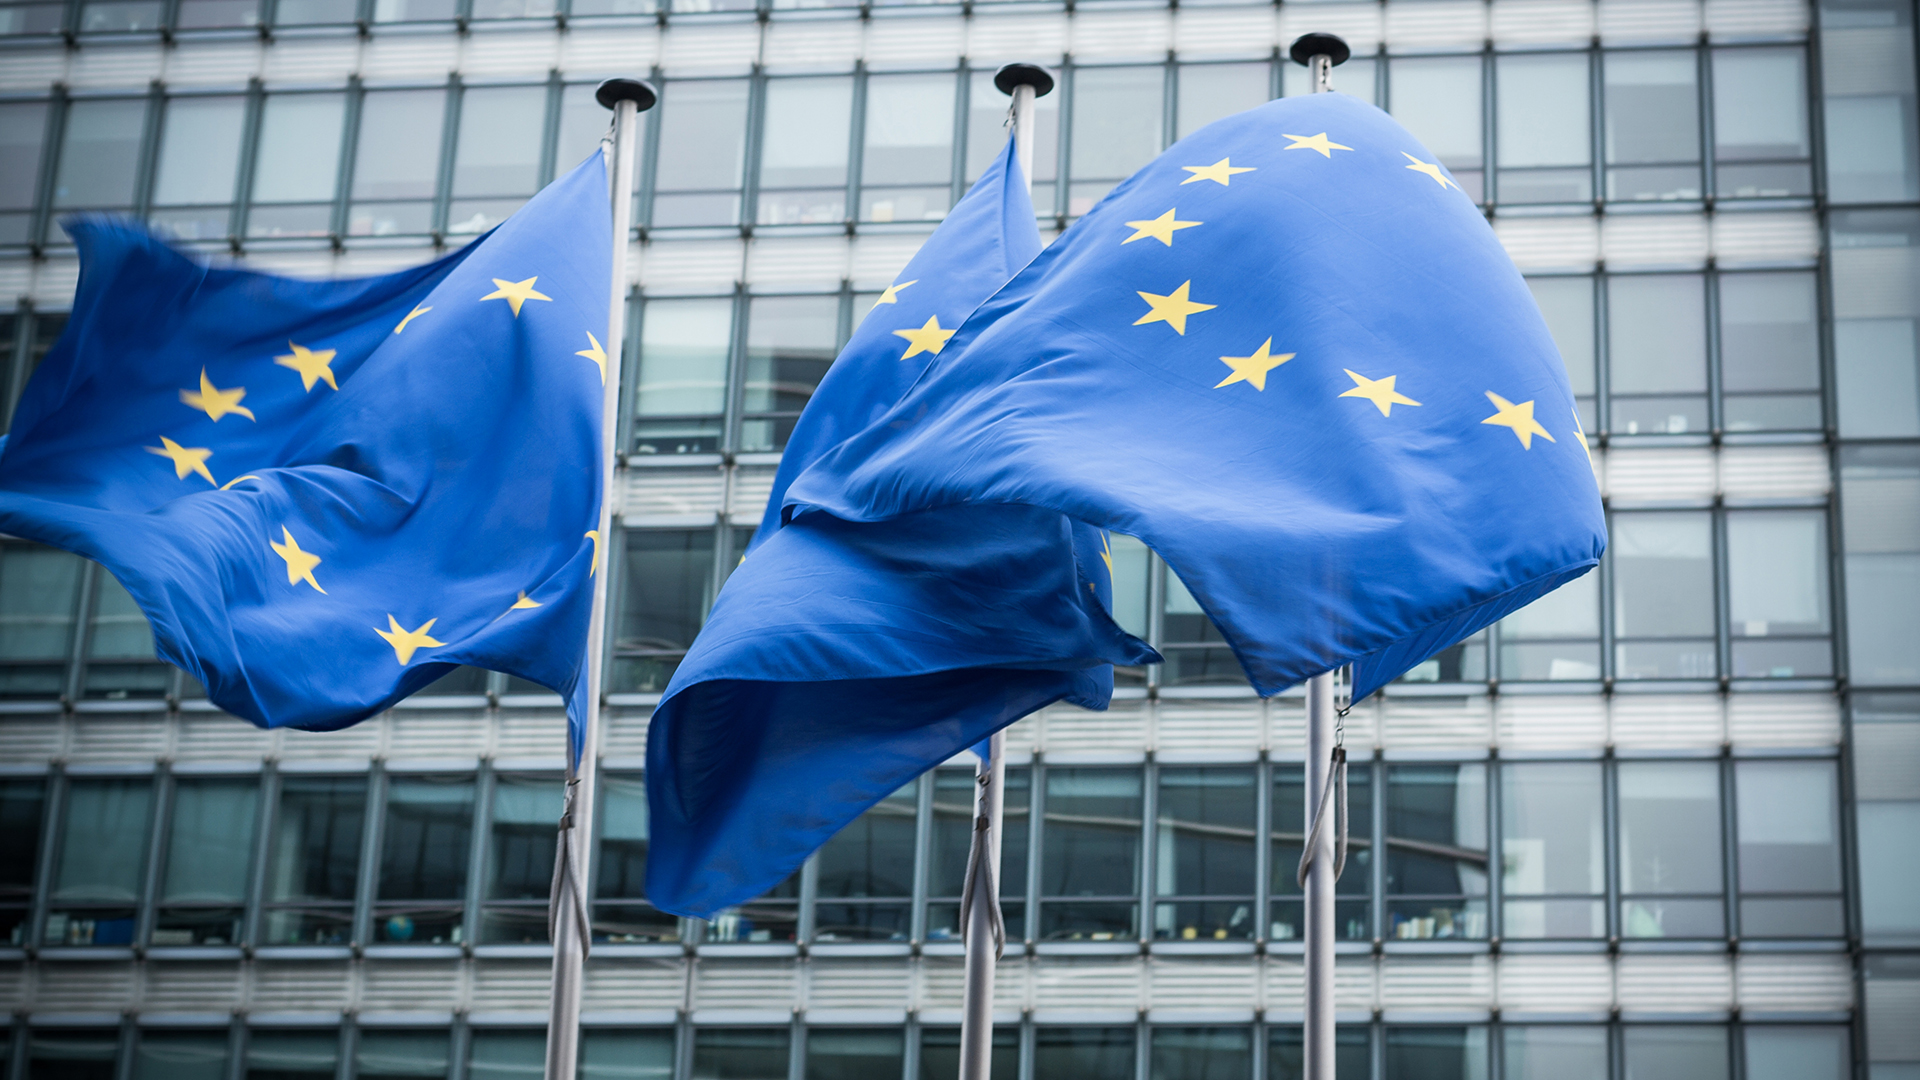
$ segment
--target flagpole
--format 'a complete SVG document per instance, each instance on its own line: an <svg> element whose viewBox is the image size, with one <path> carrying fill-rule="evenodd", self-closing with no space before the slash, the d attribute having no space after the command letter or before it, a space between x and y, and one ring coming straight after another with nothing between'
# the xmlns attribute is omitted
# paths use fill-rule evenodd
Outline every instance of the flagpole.
<svg viewBox="0 0 1920 1080"><path fill-rule="evenodd" d="M627 247L632 215L632 198L638 113L652 107L657 95L647 83L629 79L611 79L597 88L596 101L613 111L612 142L607 148L612 232L609 313L605 339L598 344L606 355L602 411L601 498L597 527L591 615L588 631L581 747L577 758L570 752L549 914L553 961L545 1080L574 1080L578 1063L579 1023L585 964L591 935L586 894L596 806L597 743L605 651L608 576L601 553L610 551L612 493L617 452L617 419L624 337Z"/></svg>
<svg viewBox="0 0 1920 1080"><path fill-rule="evenodd" d="M1004 730L989 737L987 757L977 764L974 824L961 916L965 946L964 1001L959 1061L959 1080L988 1080L991 1070L994 982L996 964L1006 939L997 891L1004 806ZM1016 156L1030 196L1032 188L1035 100L1053 89L1053 77L1037 65L1020 63L1005 65L995 76L995 86L1012 98L1011 112Z"/></svg>
<svg viewBox="0 0 1920 1080"><path fill-rule="evenodd" d="M1335 729L1334 673L1328 672L1311 677L1307 683L1307 729L1303 821L1311 823L1303 842L1304 900L1305 1005L1303 1023L1302 1080L1335 1080L1336 1059L1334 926L1335 883L1343 858L1336 860L1334 830L1315 827L1327 808L1326 787L1335 781L1333 764L1344 764ZM1335 34L1309 33L1293 42L1290 58L1309 68L1313 93L1331 93L1331 68L1349 59L1349 46ZM1340 783L1340 817L1344 820L1344 782Z"/></svg>

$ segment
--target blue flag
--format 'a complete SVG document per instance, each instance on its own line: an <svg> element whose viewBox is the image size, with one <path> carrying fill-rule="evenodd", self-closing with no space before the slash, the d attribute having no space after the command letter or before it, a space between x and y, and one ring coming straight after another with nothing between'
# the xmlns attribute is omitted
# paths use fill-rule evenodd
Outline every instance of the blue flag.
<svg viewBox="0 0 1920 1080"><path fill-rule="evenodd" d="M1045 508L1140 538L1162 555L1221 629L1257 690L1265 695L1350 662L1357 700L1424 659L1595 566L1606 543L1602 509L1565 371L1531 296L1482 215L1433 156L1385 113L1344 94L1280 99L1214 124L1181 141L1118 188L964 324L925 378L885 416L801 475L785 497L790 513L812 508L859 522L960 504L1005 502Z"/></svg>
<svg viewBox="0 0 1920 1080"><path fill-rule="evenodd" d="M608 321L611 231L605 168L598 153L463 251L407 272L360 280L304 281L197 264L133 224L84 219L68 226L81 252L82 272L68 329L28 385L0 456L0 529L96 559L126 587L151 622L158 654L200 680L215 705L264 727L341 728L380 711L463 663L492 668L546 685L571 699L575 724L597 549L605 331Z"/></svg>
<svg viewBox="0 0 1920 1080"><path fill-rule="evenodd" d="M746 560L734 572L651 718L647 756L651 830L647 898L664 910L703 917L760 894L786 877L835 832L909 780L1039 707L1061 699L1100 710L1112 696L1112 663L1143 663L1159 658L1110 619L1111 581L1101 533L1054 512L1020 505L933 510L879 523L853 523L815 514L781 527L778 497L791 477L886 410L945 349L957 325L1041 250L1031 205L1010 143L869 312L810 400L785 451L769 513Z"/></svg>

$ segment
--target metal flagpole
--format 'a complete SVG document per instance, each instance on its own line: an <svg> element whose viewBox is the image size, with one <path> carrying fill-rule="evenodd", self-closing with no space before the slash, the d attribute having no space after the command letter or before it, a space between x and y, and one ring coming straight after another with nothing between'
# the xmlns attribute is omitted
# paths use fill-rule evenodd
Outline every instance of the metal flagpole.
<svg viewBox="0 0 1920 1080"><path fill-rule="evenodd" d="M998 895L998 882L1004 802L1004 730L988 739L989 754L977 767L976 813L960 915L966 951L964 998L959 1064L959 1080L988 1080L991 1068L994 984L995 966L1004 946L1005 932ZM995 86L1012 97L1011 111L1016 155L1030 195L1032 186L1034 100L1052 90L1054 80L1044 69L1032 64L1009 64L996 73Z"/></svg>
<svg viewBox="0 0 1920 1080"><path fill-rule="evenodd" d="M591 944L585 892L591 855L597 772L596 741L603 681L608 579L600 553L610 551L611 501L617 445L617 417L624 336L627 250L630 227L638 113L652 107L658 97L647 83L629 79L612 79L599 86L595 99L614 113L611 146L607 146L612 228L611 293L606 339L599 343L606 356L603 398L602 493L595 556L603 564L595 568L585 677L585 710L582 719L582 748L577 760L570 761L558 839L549 914L553 961L545 1080L574 1080L578 1059L579 1021L585 961Z"/></svg>
<svg viewBox="0 0 1920 1080"><path fill-rule="evenodd" d="M1303 1080L1335 1080L1335 1027L1334 906L1335 882L1344 863L1346 802L1344 750L1336 733L1333 671L1311 677L1307 683L1307 740L1305 762L1304 820L1311 823L1304 841L1300 874L1304 897L1305 1005L1303 1021ZM1331 68L1349 59L1350 49L1342 39L1331 34L1309 33L1293 42L1290 58L1309 68L1313 93L1331 92ZM1326 827L1329 787L1338 785L1338 855L1335 832Z"/></svg>

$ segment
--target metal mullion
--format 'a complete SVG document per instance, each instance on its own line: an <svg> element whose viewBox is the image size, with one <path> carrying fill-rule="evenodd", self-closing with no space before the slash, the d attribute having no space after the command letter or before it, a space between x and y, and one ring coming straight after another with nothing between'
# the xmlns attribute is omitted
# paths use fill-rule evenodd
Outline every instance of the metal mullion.
<svg viewBox="0 0 1920 1080"><path fill-rule="evenodd" d="M1731 677L1730 583L1728 561L1728 532L1727 513L1723 504L1710 511L1710 537L1714 587L1716 655L1724 705L1725 690Z"/></svg>
<svg viewBox="0 0 1920 1080"><path fill-rule="evenodd" d="M741 227L743 239L750 236L752 228L757 222L757 209L768 78L763 67L756 62L749 77L749 92L741 176L739 183L739 210L736 221Z"/></svg>
<svg viewBox="0 0 1920 1080"><path fill-rule="evenodd" d="M466 889L467 895L462 906L462 942L471 946L479 936L483 915L483 904L490 859L492 816L492 797L495 785L495 775L492 759L482 759L473 781L474 799L473 833L470 842Z"/></svg>
<svg viewBox="0 0 1920 1080"><path fill-rule="evenodd" d="M1369 893L1369 914L1373 941L1383 942L1386 913L1385 883L1387 855L1386 832L1386 769L1381 763L1381 749L1375 748L1372 761L1368 764L1371 789L1372 822L1371 835L1374 853Z"/></svg>
<svg viewBox="0 0 1920 1080"><path fill-rule="evenodd" d="M133 1010L129 1009L121 1013L117 1026L117 1035L114 1065L114 1080L131 1080L134 1068L134 1057L138 1036L138 1031Z"/></svg>
<svg viewBox="0 0 1920 1080"><path fill-rule="evenodd" d="M1485 798L1487 818L1486 835L1488 839L1487 925L1489 944L1496 947L1503 937L1504 871L1504 857L1495 857L1504 851L1504 834L1502 816L1504 805L1501 788L1504 778L1502 764L1495 747L1485 764L1486 778Z"/></svg>
<svg viewBox="0 0 1920 1080"><path fill-rule="evenodd" d="M805 1080L806 1029L803 1012L796 1011L789 1023L788 1029L790 1034L788 1069L789 1080Z"/></svg>
<svg viewBox="0 0 1920 1080"><path fill-rule="evenodd" d="M1149 1073L1151 1054L1151 1026L1146 1021L1146 1017L1144 1013L1137 1016L1133 1024L1136 1041L1136 1056L1134 1073L1136 1080L1152 1080Z"/></svg>
<svg viewBox="0 0 1920 1080"><path fill-rule="evenodd" d="M133 195L133 211L135 217L145 220L153 203L151 197L167 98L161 81L157 79L151 82L147 96L147 107Z"/></svg>
<svg viewBox="0 0 1920 1080"><path fill-rule="evenodd" d="M1024 935L1028 942L1039 941L1041 922L1040 898L1042 861L1041 854L1044 836L1042 826L1046 808L1045 769L1041 754L1036 753L1029 767L1028 816L1029 841L1027 854L1026 911Z"/></svg>
<svg viewBox="0 0 1920 1080"><path fill-rule="evenodd" d="M650 224L653 196L657 183L660 135L663 124L660 113L656 112L654 118L645 124L636 164L636 192L630 193L639 203L632 218L637 229L643 237ZM650 81L658 92L661 107L665 107L670 87L661 68L657 65L650 70Z"/></svg>
<svg viewBox="0 0 1920 1080"><path fill-rule="evenodd" d="M1169 572L1164 561L1157 553L1148 549L1147 593L1147 632L1150 645L1157 650L1163 649L1164 641L1164 606L1166 594L1165 574ZM1155 697L1164 677L1164 663L1146 666L1148 697Z"/></svg>
<svg viewBox="0 0 1920 1080"><path fill-rule="evenodd" d="M257 796L256 833L253 849L248 891L245 902L241 944L250 947L260 944L263 904L266 890L271 839L276 822L281 778L277 760L269 759L263 765Z"/></svg>
<svg viewBox="0 0 1920 1080"><path fill-rule="evenodd" d="M1602 762L1602 795L1603 857L1605 898L1604 924L1609 941L1617 943L1622 935L1623 922L1620 916L1623 872L1618 852L1620 827L1618 803L1619 790L1618 763L1610 745Z"/></svg>
<svg viewBox="0 0 1920 1080"><path fill-rule="evenodd" d="M1701 167L1702 195L1704 206L1711 211L1717 193L1716 134L1713 111L1714 103L1712 72L1713 48L1703 44L1695 46L1696 64L1698 127L1701 151ZM1712 414L1715 420L1714 430L1719 430L1718 415L1716 411ZM1717 392L1712 402L1717 407L1718 399Z"/></svg>
<svg viewBox="0 0 1920 1080"><path fill-rule="evenodd" d="M23 297L16 304L14 326L12 336L13 361L8 372L6 385L0 387L0 425L10 429L11 419L27 378L28 360L33 339L34 313L31 302Z"/></svg>
<svg viewBox="0 0 1920 1080"><path fill-rule="evenodd" d="M231 1014L228 1024L228 1059L221 1080L246 1080L245 1056L247 1049L247 1029L244 1010L237 1009Z"/></svg>
<svg viewBox="0 0 1920 1080"><path fill-rule="evenodd" d="M1160 144L1163 150L1171 145L1177 135L1178 79L1179 66L1175 60L1173 50L1169 50L1167 58L1163 63L1163 91Z"/></svg>
<svg viewBox="0 0 1920 1080"><path fill-rule="evenodd" d="M353 1080L359 1035L359 1026L357 1020L357 1013L351 1009L344 1012L338 1034L338 1059L336 1065L335 1080Z"/></svg>
<svg viewBox="0 0 1920 1080"><path fill-rule="evenodd" d="M962 63L956 70L955 108L952 122L949 205L956 205L966 192L966 163L969 150L972 71Z"/></svg>
<svg viewBox="0 0 1920 1080"><path fill-rule="evenodd" d="M1482 130L1482 205L1491 208L1495 203L1497 170L1495 156L1496 97L1496 62L1490 37L1483 45L1480 55L1481 60L1482 90L1480 106Z"/></svg>
<svg viewBox="0 0 1920 1080"><path fill-rule="evenodd" d="M1136 882L1135 899L1139 906L1137 918L1138 939L1143 942L1152 941L1157 881L1159 766L1150 758L1140 769L1141 785L1141 849L1138 861L1140 880Z"/></svg>
<svg viewBox="0 0 1920 1080"><path fill-rule="evenodd" d="M635 395L631 383L639 379L640 342L646 306L637 287L629 287L621 301L628 306L624 341L613 344L624 350L621 366L621 384L613 389L619 396L616 406L616 463L615 484L620 483L624 475L626 457L633 447ZM615 522L617 532L618 517Z"/></svg>
<svg viewBox="0 0 1920 1080"><path fill-rule="evenodd" d="M70 706L81 698L85 670L90 650L94 603L97 590L97 575L103 572L97 563L89 561L85 564L77 597L75 624L70 639L70 653L64 702Z"/></svg>
<svg viewBox="0 0 1920 1080"><path fill-rule="evenodd" d="M800 870L800 878L795 913L796 918L795 939L797 943L810 942L817 924L815 912L818 895L819 854L817 849L807 857Z"/></svg>
<svg viewBox="0 0 1920 1080"><path fill-rule="evenodd" d="M903 1053L901 1079L906 1080L915 1080L920 1074L921 1040L918 1016L917 1012L909 1012L903 1030Z"/></svg>
<svg viewBox="0 0 1920 1080"><path fill-rule="evenodd" d="M864 58L856 61L856 67L852 79L852 96L850 112L848 161L845 191L845 206L842 220L850 225L859 219L859 200L864 181L863 177L867 95L869 74Z"/></svg>
<svg viewBox="0 0 1920 1080"><path fill-rule="evenodd" d="M926 939L927 907L929 888L933 802L937 769L926 771L917 781L914 870L912 884L909 939L916 944ZM914 1075L918 1070L910 1070L909 1075ZM917 1058L917 1049L913 1053Z"/></svg>
<svg viewBox="0 0 1920 1080"><path fill-rule="evenodd" d="M445 88L446 100L444 105L440 155L430 228L436 249L444 246L451 195L452 177L464 94L461 76L457 72L449 74Z"/></svg>
<svg viewBox="0 0 1920 1080"><path fill-rule="evenodd" d="M44 925L54 872L57 847L63 836L66 804L70 785L63 763L56 762L48 775L45 788L46 812L41 831L41 846L36 863L36 870L24 937L26 946L35 947L44 944ZM14 1075L24 1077L24 1073L16 1069Z"/></svg>
<svg viewBox="0 0 1920 1080"><path fill-rule="evenodd" d="M1737 945L1739 938L1739 902L1738 825L1735 805L1736 783L1734 764L1731 755L1731 746L1726 746L1720 761L1720 792L1723 851L1723 891L1724 929L1730 945Z"/></svg>
<svg viewBox="0 0 1920 1080"><path fill-rule="evenodd" d="M1068 194L1071 184L1071 136L1074 128L1073 111L1077 68L1070 56L1063 59L1057 84L1060 97L1057 107L1056 162L1053 197L1053 216L1058 224L1064 224L1069 204Z"/></svg>
<svg viewBox="0 0 1920 1080"><path fill-rule="evenodd" d="M366 809L350 941L356 946L363 946L372 939L372 906L377 898L381 850L384 839L387 795L387 775L384 761L374 761L367 776L366 795ZM351 1047L342 1047L343 1063ZM347 1080L347 1074L343 1073L341 1080Z"/></svg>
<svg viewBox="0 0 1920 1080"><path fill-rule="evenodd" d="M1604 212L1606 197L1607 158L1605 132L1606 119L1604 70L1605 54L1596 41L1585 52L1589 59L1590 127L1590 180L1594 184L1593 203L1597 213Z"/></svg>
<svg viewBox="0 0 1920 1080"><path fill-rule="evenodd" d="M1263 750L1255 769L1255 832L1256 842L1254 852L1255 878L1253 940L1264 943L1270 938L1272 894L1271 884L1272 864L1272 792L1274 763L1267 750ZM1264 1072L1256 1069L1256 1076L1265 1076Z"/></svg>
<svg viewBox="0 0 1920 1080"><path fill-rule="evenodd" d="M1710 258L1706 271L1702 275L1702 284L1705 290L1704 302L1706 341L1706 363L1709 430L1716 442L1724 432L1725 425L1723 400L1722 353L1722 337L1720 321L1720 285L1721 273Z"/></svg>
<svg viewBox="0 0 1920 1080"><path fill-rule="evenodd" d="M466 1080L468 1073L468 1060L471 1050L472 1031L468 1019L468 1013L464 1010L457 1010L453 1016L449 1031L448 1070L445 1080Z"/></svg>
<svg viewBox="0 0 1920 1080"><path fill-rule="evenodd" d="M70 96L65 83L56 83L49 98L48 114L43 130L42 150L29 223L28 240L31 252L37 257L45 241L45 231L52 218L52 202L59 158L64 148L66 119L70 103Z"/></svg>
<svg viewBox="0 0 1920 1080"><path fill-rule="evenodd" d="M549 70L543 137L537 177L539 187L543 188L554 179L557 165L558 141L565 87L558 68ZM565 0L559 0L557 7L565 5Z"/></svg>
<svg viewBox="0 0 1920 1080"><path fill-rule="evenodd" d="M360 122L364 111L365 88L358 74L349 76L345 97L339 159L330 226L331 239L337 248L348 231L351 192L357 155Z"/></svg>
<svg viewBox="0 0 1920 1080"><path fill-rule="evenodd" d="M742 414L744 409L744 384L746 376L747 339L750 302L744 281L735 286L728 365L728 383L724 403L721 448L724 455L737 453L740 440Z"/></svg>
<svg viewBox="0 0 1920 1080"><path fill-rule="evenodd" d="M173 795L177 786L169 762L160 762L152 779L149 805L152 811L146 848L141 893L137 901L132 940L136 947L146 945L156 922L161 883L168 857L170 824L173 816Z"/></svg>
<svg viewBox="0 0 1920 1080"><path fill-rule="evenodd" d="M257 168L258 142L263 123L264 105L264 87L261 79L256 76L249 80L243 121L238 173L229 209L228 235L230 246L237 250L246 234L245 225L250 206L254 175Z"/></svg>

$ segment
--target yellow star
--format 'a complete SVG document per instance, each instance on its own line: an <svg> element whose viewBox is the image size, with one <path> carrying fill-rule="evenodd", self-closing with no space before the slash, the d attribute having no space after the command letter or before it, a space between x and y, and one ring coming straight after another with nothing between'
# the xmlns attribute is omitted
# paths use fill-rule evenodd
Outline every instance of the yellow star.
<svg viewBox="0 0 1920 1080"><path fill-rule="evenodd" d="M1576 438L1591 463L1592 462L1590 445L1579 417L1577 406L1571 410Z"/></svg>
<svg viewBox="0 0 1920 1080"><path fill-rule="evenodd" d="M290 586L304 581L323 594L327 591L319 586L312 573L313 569L323 561L320 557L300 548L287 528L283 525L284 544L268 541L272 550L286 562L287 579Z"/></svg>
<svg viewBox="0 0 1920 1080"><path fill-rule="evenodd" d="M508 610L516 610L537 608L543 605L539 602L531 600L524 591L520 591L516 601Z"/></svg>
<svg viewBox="0 0 1920 1080"><path fill-rule="evenodd" d="M594 361L598 365L600 372L600 380L605 386L607 357L601 346L591 332L587 332L591 346L589 350L576 351L575 355L584 357Z"/></svg>
<svg viewBox="0 0 1920 1080"><path fill-rule="evenodd" d="M1420 172L1431 177L1443 188L1451 186L1458 190L1457 185L1447 178L1438 164L1424 162L1410 154L1403 151L1403 156L1413 163L1404 168Z"/></svg>
<svg viewBox="0 0 1920 1080"><path fill-rule="evenodd" d="M1343 369L1356 383L1355 387L1338 396L1363 398L1373 403L1383 416L1389 416L1393 404L1416 406L1422 404L1396 392L1395 387L1396 376L1390 376L1377 380L1369 379L1349 369Z"/></svg>
<svg viewBox="0 0 1920 1080"><path fill-rule="evenodd" d="M1114 565L1110 542L1110 533L1102 531L1102 547L1101 556L1109 572L1110 581L1112 580Z"/></svg>
<svg viewBox="0 0 1920 1080"><path fill-rule="evenodd" d="M882 304L897 304L897 293L917 283L917 279L908 281L888 286L875 302L875 306Z"/></svg>
<svg viewBox="0 0 1920 1080"><path fill-rule="evenodd" d="M1329 141L1327 133L1323 132L1313 136L1299 136L1282 133L1284 137L1294 141L1285 150L1306 149L1319 152L1326 158L1330 158L1333 150L1353 151L1351 147Z"/></svg>
<svg viewBox="0 0 1920 1080"><path fill-rule="evenodd" d="M389 631L375 628L375 632L394 648L398 662L403 666L409 663L418 648L440 646L446 644L429 636L428 632L438 619L429 619L420 627L411 631L405 630L393 615L389 614Z"/></svg>
<svg viewBox="0 0 1920 1080"><path fill-rule="evenodd" d="M414 308L396 327L393 333L397 334L401 333L412 320L423 314L432 310L430 306L421 305Z"/></svg>
<svg viewBox="0 0 1920 1080"><path fill-rule="evenodd" d="M593 541L593 558L590 567L590 577L595 574L600 557L600 534L598 530L590 530L583 535Z"/></svg>
<svg viewBox="0 0 1920 1080"><path fill-rule="evenodd" d="M1527 401L1517 405L1488 390L1485 394L1498 410L1494 416L1484 419L1481 423L1510 427L1525 449L1531 449L1531 437L1537 434L1551 442L1556 441L1547 430L1536 421L1533 414L1534 401Z"/></svg>
<svg viewBox="0 0 1920 1080"><path fill-rule="evenodd" d="M497 287L496 291L480 298L482 302L493 299L504 299L508 301L516 319L521 312L522 306L528 300L551 301L552 298L538 292L533 288L538 276L515 282L511 282L496 278L491 280Z"/></svg>
<svg viewBox="0 0 1920 1080"><path fill-rule="evenodd" d="M295 370L300 374L305 390L310 392L318 379L323 379L331 389L338 389L334 374L330 367L330 362L336 354L335 350L311 350L290 340L289 345L293 353L275 357L275 364Z"/></svg>
<svg viewBox="0 0 1920 1080"><path fill-rule="evenodd" d="M1166 296L1144 292L1136 293L1149 304L1151 311L1131 324L1137 326L1157 321L1165 321L1179 334L1184 336L1187 317L1198 312L1215 309L1218 305L1200 304L1189 300L1190 280Z"/></svg>
<svg viewBox="0 0 1920 1080"><path fill-rule="evenodd" d="M251 420L256 420L254 414L248 409L238 404L246 395L246 389L239 387L229 390L220 390L211 383L203 366L200 376L200 388L198 392L184 389L179 392L181 401L193 408L203 411L216 423L224 416L230 414L242 415Z"/></svg>
<svg viewBox="0 0 1920 1080"><path fill-rule="evenodd" d="M1181 182L1181 186L1203 180L1211 180L1223 186L1230 186L1230 176L1256 170L1251 167L1231 167L1229 158L1224 157L1215 163L1207 166L1182 166L1183 170L1190 172L1192 176Z"/></svg>
<svg viewBox="0 0 1920 1080"><path fill-rule="evenodd" d="M258 476L248 474L236 478L219 487L221 491L229 490L239 483L248 480L260 480Z"/></svg>
<svg viewBox="0 0 1920 1080"><path fill-rule="evenodd" d="M208 448L186 448L168 438L161 437L162 447L146 447L147 452L169 458L173 463L177 478L183 479L190 473L196 473L212 484L218 485L204 463L214 453Z"/></svg>
<svg viewBox="0 0 1920 1080"><path fill-rule="evenodd" d="M1270 355L1271 338L1268 338L1251 356L1243 357L1221 356L1220 360L1232 369L1232 373L1214 387L1221 388L1243 381L1250 382L1257 391L1264 391L1267 373L1296 356L1289 352L1276 357Z"/></svg>
<svg viewBox="0 0 1920 1080"><path fill-rule="evenodd" d="M892 333L909 341L910 346L901 359L907 359L924 352L932 353L938 355L944 348L948 340L956 333L957 329L942 329L938 323L937 316L930 316L926 323L919 329L897 330Z"/></svg>
<svg viewBox="0 0 1920 1080"><path fill-rule="evenodd" d="M1173 233L1178 230L1197 226L1204 223L1195 221L1180 221L1175 218L1175 210L1171 209L1156 219L1125 222L1126 226L1136 230L1133 235L1122 241L1123 245L1144 238L1157 239L1165 245L1171 247Z"/></svg>

